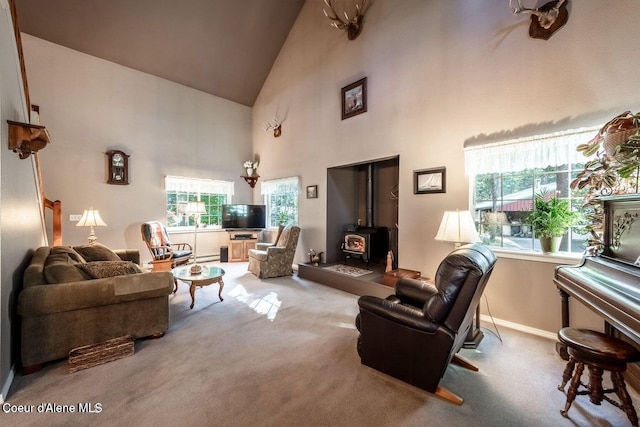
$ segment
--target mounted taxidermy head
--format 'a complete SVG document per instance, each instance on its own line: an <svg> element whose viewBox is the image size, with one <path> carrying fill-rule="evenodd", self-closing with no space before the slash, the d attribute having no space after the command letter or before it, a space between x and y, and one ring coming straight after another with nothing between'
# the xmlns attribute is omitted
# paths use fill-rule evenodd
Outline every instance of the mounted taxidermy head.
<svg viewBox="0 0 640 427"><path fill-rule="evenodd" d="M264 123L264 130L267 131L273 129L273 134L275 138L280 137L282 133L282 121L274 117L275 118L271 121L267 122Z"/></svg>
<svg viewBox="0 0 640 427"><path fill-rule="evenodd" d="M361 32L362 28L364 14L367 7L368 0L362 0L361 4L357 3L355 5L356 12L354 18L349 18L347 11L343 12L345 19L344 21L336 11L331 0L324 0L324 2L329 9L328 13L323 7L323 11L326 17L333 21L331 24L334 28L347 30L347 35L349 40L355 40Z"/></svg>
<svg viewBox="0 0 640 427"><path fill-rule="evenodd" d="M529 37L547 40L558 30L564 26L568 20L568 12L567 7L569 0L553 0L538 8L533 9L523 7L521 0L517 0L518 7L513 7L513 0L509 0L510 6L514 14L531 14L531 22L529 30Z"/></svg>

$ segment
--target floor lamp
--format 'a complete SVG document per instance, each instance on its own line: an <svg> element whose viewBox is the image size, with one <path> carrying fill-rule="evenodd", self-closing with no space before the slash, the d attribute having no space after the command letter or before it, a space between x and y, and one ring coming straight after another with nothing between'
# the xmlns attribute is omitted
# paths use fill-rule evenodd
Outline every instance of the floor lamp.
<svg viewBox="0 0 640 427"><path fill-rule="evenodd" d="M460 247L462 243L474 243L481 242L472 217L470 211L445 211L440 226L434 240L454 242L455 248ZM480 328L480 304L477 305L475 317L475 321L468 333L464 343L462 347L469 348L476 348L483 338L483 334Z"/></svg>
<svg viewBox="0 0 640 427"><path fill-rule="evenodd" d="M185 216L193 216L195 224L194 238L194 242L193 251L194 261L190 269L191 274L199 274L202 270L202 266L197 263L197 232L198 232L200 216L206 213L205 205L204 202L198 201L191 201L187 203L184 212Z"/></svg>

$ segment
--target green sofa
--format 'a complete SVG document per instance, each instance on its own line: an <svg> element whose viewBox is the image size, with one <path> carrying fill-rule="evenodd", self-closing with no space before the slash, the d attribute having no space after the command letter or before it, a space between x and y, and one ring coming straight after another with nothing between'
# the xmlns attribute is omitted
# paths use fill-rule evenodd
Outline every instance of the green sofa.
<svg viewBox="0 0 640 427"><path fill-rule="evenodd" d="M23 275L23 288L18 297L17 313L22 318L21 333L21 359L24 373L36 372L44 362L68 357L69 351L80 346L100 343L118 337L129 335L135 338L151 336L162 336L169 326L169 314L168 295L173 291L173 278L171 272L145 272L139 268L139 254L137 250L111 250L99 244L72 247L41 247L36 250Z"/></svg>

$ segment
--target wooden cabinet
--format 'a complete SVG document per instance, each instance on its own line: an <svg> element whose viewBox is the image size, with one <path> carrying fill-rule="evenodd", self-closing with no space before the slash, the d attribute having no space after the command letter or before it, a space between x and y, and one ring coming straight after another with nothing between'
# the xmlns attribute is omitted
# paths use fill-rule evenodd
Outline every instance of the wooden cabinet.
<svg viewBox="0 0 640 427"><path fill-rule="evenodd" d="M258 233L254 231L236 231L232 232L229 232L229 262L237 262L248 261L248 250L256 248L257 244Z"/></svg>

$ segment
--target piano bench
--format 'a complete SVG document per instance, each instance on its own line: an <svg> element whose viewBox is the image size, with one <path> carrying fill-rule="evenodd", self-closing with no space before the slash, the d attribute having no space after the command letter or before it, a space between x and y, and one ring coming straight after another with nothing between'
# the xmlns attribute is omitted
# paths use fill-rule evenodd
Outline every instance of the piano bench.
<svg viewBox="0 0 640 427"><path fill-rule="evenodd" d="M562 382L557 388L562 391L569 380L571 380L570 386L567 392L567 400L564 409L560 411L563 416L568 417L568 412L576 396L589 394L591 403L600 405L603 399L624 411L634 427L638 427L638 418L630 396L627 391L623 375L629 362L635 362L640 360L640 353L635 347L615 337L591 330L566 327L558 331L558 340L567 346L569 360L563 373ZM603 371L610 371L613 389L603 389L602 382ZM581 384L581 377L586 364L589 370L589 385ZM620 401L619 403L605 396L606 393L616 393ZM579 390L582 385L585 389Z"/></svg>

